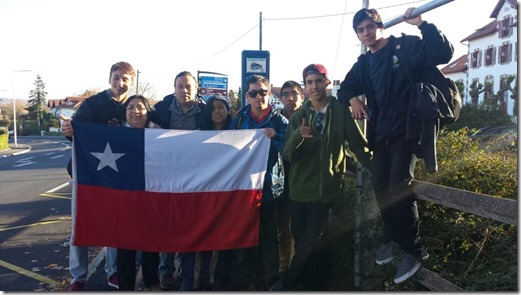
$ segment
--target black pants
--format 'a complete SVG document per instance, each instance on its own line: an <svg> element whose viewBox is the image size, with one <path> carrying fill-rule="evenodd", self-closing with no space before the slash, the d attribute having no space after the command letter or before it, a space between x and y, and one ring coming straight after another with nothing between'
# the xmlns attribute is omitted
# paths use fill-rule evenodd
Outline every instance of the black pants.
<svg viewBox="0 0 521 295"><path fill-rule="evenodd" d="M307 202L296 202L291 200L290 206L291 214L291 233L294 240L294 244L295 252L288 269L282 278L287 287L292 288L299 283L304 272L308 261L327 225L331 203L327 203L315 202L311 203Z"/></svg>
<svg viewBox="0 0 521 295"><path fill-rule="evenodd" d="M136 271L136 250L118 249L117 250L117 265L119 285L119 291L135 291ZM141 252L141 263L144 282L146 289L159 284L158 272L159 260L159 252Z"/></svg>
<svg viewBox="0 0 521 295"><path fill-rule="evenodd" d="M389 242L391 240L400 245L405 252L417 257L421 254L421 245L419 233L419 216L414 192L412 190L411 183L414 177L414 170L416 162L416 157L405 141L401 140L388 144L383 143L377 144L374 151L373 162L372 180L375 194L384 223L386 238Z"/></svg>
<svg viewBox="0 0 521 295"><path fill-rule="evenodd" d="M237 249L237 268L234 272L234 276L236 280L247 280L246 276L253 271L256 273L256 277L258 278L264 275L264 282L265 288L268 288L278 280L279 276L279 264L278 241L278 222L277 218L278 200L271 200L269 201L263 201L260 208L259 243L257 247Z"/></svg>

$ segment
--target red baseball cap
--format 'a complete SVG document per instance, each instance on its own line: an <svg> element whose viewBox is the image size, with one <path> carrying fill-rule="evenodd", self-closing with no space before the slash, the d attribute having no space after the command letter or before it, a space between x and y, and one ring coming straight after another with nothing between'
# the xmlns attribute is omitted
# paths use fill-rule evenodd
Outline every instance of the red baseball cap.
<svg viewBox="0 0 521 295"><path fill-rule="evenodd" d="M305 83L306 78L308 75L315 74L319 74L323 76L326 80L329 80L326 68L323 65L319 64L309 64L303 71L303 82Z"/></svg>

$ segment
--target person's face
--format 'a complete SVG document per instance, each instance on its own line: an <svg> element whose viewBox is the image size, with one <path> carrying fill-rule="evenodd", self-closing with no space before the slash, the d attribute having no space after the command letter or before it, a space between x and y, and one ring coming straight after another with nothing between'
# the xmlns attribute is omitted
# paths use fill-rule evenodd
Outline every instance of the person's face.
<svg viewBox="0 0 521 295"><path fill-rule="evenodd" d="M197 91L197 87L196 82L191 76L185 75L177 78L175 82L175 94L179 103L183 105L191 104L195 102Z"/></svg>
<svg viewBox="0 0 521 295"><path fill-rule="evenodd" d="M123 95L127 94L128 90L132 87L133 83L133 78L131 74L121 69L117 69L111 73L109 80L109 84L111 85L111 89L113 96L117 98Z"/></svg>
<svg viewBox="0 0 521 295"><path fill-rule="evenodd" d="M270 92L266 86L260 82L256 82L258 83L249 84L249 88L246 94L247 99L249 104L251 105L252 109L260 110L264 110L268 108L269 104L269 100Z"/></svg>
<svg viewBox="0 0 521 295"><path fill-rule="evenodd" d="M126 120L132 127L137 128L145 128L148 117L148 114L144 103L138 98L130 100L126 109Z"/></svg>
<svg viewBox="0 0 521 295"><path fill-rule="evenodd" d="M361 42L369 48L373 48L377 46L378 41L382 38L382 31L375 22L369 19L364 19L356 28L357 37Z"/></svg>
<svg viewBox="0 0 521 295"><path fill-rule="evenodd" d="M326 88L329 82L329 81L324 78L321 74L311 74L306 77L305 82L305 86L306 90L310 96L310 99L313 100L321 99L327 97Z"/></svg>
<svg viewBox="0 0 521 295"><path fill-rule="evenodd" d="M299 109L302 105L304 99L304 95L295 87L286 87L282 89L281 93L281 97L284 108L290 111L295 111Z"/></svg>
<svg viewBox="0 0 521 295"><path fill-rule="evenodd" d="M214 124L221 124L225 123L227 116L227 109L224 102L218 100L212 100L213 108L211 116L211 119Z"/></svg>

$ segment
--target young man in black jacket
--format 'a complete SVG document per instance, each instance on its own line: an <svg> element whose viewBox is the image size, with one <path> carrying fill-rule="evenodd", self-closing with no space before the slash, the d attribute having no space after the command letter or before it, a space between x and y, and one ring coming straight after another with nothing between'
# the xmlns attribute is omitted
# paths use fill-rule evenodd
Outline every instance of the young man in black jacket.
<svg viewBox="0 0 521 295"><path fill-rule="evenodd" d="M350 105L353 118L358 119L367 118L367 137L373 156L372 182L384 223L387 242L378 251L376 263L380 265L391 262L400 247L404 253L401 257L394 281L399 284L414 275L421 265L421 261L429 256L422 249L419 232L419 218L415 195L411 187L416 160L414 153L406 139L406 127L409 102L413 88L395 52L403 50L408 58L408 65L412 70L423 67L431 67L449 62L453 54L453 46L435 26L422 20L421 15L411 18L411 11L415 8L409 8L404 14L404 21L419 28L423 39L415 36L402 36L404 42L393 36L387 38L383 37L383 24L377 10L364 8L357 12L353 19L353 26L358 38L370 50L360 56L346 76L338 92L339 99L346 105ZM363 94L367 97L367 106L357 98Z"/></svg>
<svg viewBox="0 0 521 295"><path fill-rule="evenodd" d="M89 122L101 124L119 124L123 122L125 118L125 110L123 105L127 100L129 91L133 85L136 73L132 65L126 62L118 62L111 66L109 77L110 88L88 98L83 102L73 118L76 121ZM88 271L88 247L80 246L75 246L70 244L69 270L74 279L68 291L83 291L86 283ZM117 274L117 249L112 247L107 247L107 253L105 269L108 276L108 285L115 288L119 288L119 284ZM62 131L67 138L71 140L74 133L70 120L62 116ZM75 213L75 204L73 204L72 212Z"/></svg>

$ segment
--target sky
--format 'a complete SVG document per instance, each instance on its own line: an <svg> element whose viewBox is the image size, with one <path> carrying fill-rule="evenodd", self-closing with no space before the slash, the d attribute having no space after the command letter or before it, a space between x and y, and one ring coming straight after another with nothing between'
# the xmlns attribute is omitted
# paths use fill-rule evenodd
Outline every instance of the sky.
<svg viewBox="0 0 521 295"><path fill-rule="evenodd" d="M110 66L119 61L128 61L140 72L138 81L148 83L153 87L158 100L174 91L174 78L177 73L187 70L196 75L198 70L228 74L229 88L237 91L241 84L241 55L243 50L259 50L262 35L262 49L270 52L270 82L276 87L288 80L302 81L301 72L310 63L321 63L327 68L330 80L342 80L360 53L360 44L352 28L352 17L363 5L363 0L266 0L260 1L216 0L192 0L188 1L152 0L0 0L0 81L0 98L13 98L13 87L16 98L27 99L38 74L43 79L48 99L60 99L79 94L88 89L104 90L110 87L108 83ZM467 47L459 42L493 20L490 16L498 0L455 0L422 15L424 20L434 23L455 46L454 60L467 53ZM368 0L370 8L377 8L385 22L400 15L409 7L418 7L432 1L398 0ZM406 34L420 35L419 29L404 22L384 30L384 36ZM260 34L260 15L262 11L262 34Z"/></svg>

